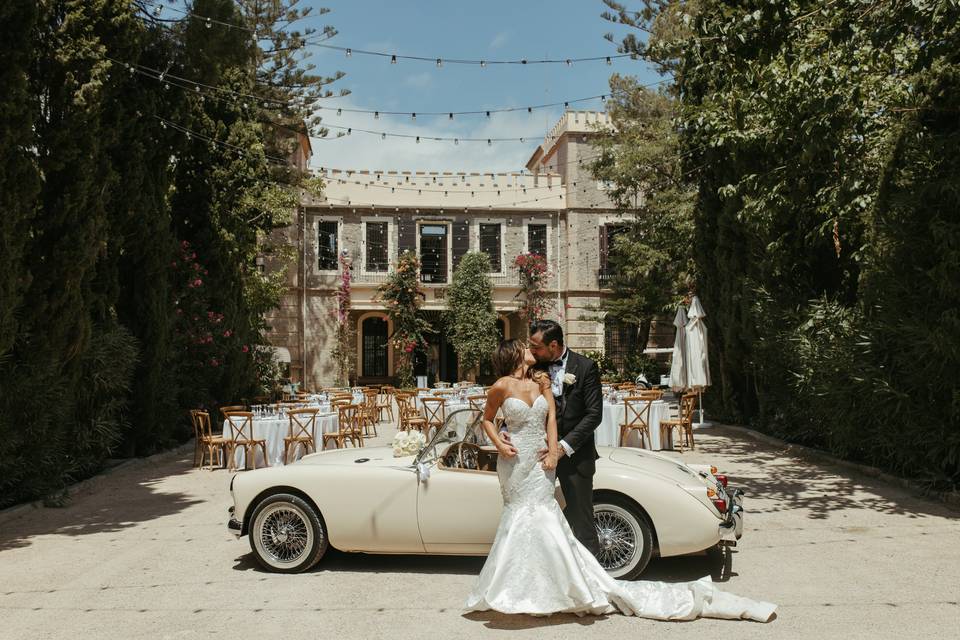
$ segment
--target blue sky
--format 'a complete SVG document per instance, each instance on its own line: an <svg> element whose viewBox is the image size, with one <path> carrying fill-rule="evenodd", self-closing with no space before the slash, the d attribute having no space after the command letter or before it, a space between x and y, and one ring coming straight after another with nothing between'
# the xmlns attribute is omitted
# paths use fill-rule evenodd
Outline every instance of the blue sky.
<svg viewBox="0 0 960 640"><path fill-rule="evenodd" d="M569 58L616 54L614 45L603 39L604 32L624 33L624 29L599 18L605 7L600 0L487 0L480 2L425 0L404 1L362 0L306 0L306 4L331 8L330 14L309 20L311 25L330 24L340 33L328 44L405 55L476 59ZM565 65L469 66L400 60L395 66L384 58L312 48L312 61L323 75L339 70L348 74L334 86L351 90L349 97L326 100L327 106L411 112L472 110L557 102L606 93L611 73L636 75L644 82L655 82L660 79L645 62L624 58L607 65L602 61ZM541 111L456 117L451 121L444 117L379 116L330 112L324 114L325 124L426 136L465 137L532 137L523 143L420 142L355 133L339 139L314 140L313 165L338 168L394 170L519 171L549 128L558 120L563 106ZM601 100L578 104L579 109L603 110Z"/></svg>

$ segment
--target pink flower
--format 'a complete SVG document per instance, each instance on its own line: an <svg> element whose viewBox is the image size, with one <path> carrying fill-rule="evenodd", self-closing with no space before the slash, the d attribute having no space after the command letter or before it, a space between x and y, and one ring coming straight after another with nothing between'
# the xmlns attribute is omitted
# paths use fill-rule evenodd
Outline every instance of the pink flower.
<svg viewBox="0 0 960 640"><path fill-rule="evenodd" d="M204 275L208 275L208 270L204 269L203 272Z"/></svg>
<svg viewBox="0 0 960 640"><path fill-rule="evenodd" d="M227 330L223 332L223 337L229 338L232 334L232 332L231 330Z"/></svg>
<svg viewBox="0 0 960 640"><path fill-rule="evenodd" d="M219 361L215 358L212 358L210 362L211 366L216 367L219 365Z"/></svg>
<svg viewBox="0 0 960 640"><path fill-rule="evenodd" d="M200 265L197 263L193 263L193 265L192 265L194 270L200 270Z"/></svg>
<svg viewBox="0 0 960 640"><path fill-rule="evenodd" d="M191 256L192 257L190 258L195 260L197 257L197 255L194 251Z"/></svg>
<svg viewBox="0 0 960 640"><path fill-rule="evenodd" d="M248 345L243 345L242 347L242 351L243 353L247 353L249 352L249 348Z"/></svg>
<svg viewBox="0 0 960 640"><path fill-rule="evenodd" d="M192 283L194 287L198 287L202 285L202 279L198 278L197 278Z"/></svg>

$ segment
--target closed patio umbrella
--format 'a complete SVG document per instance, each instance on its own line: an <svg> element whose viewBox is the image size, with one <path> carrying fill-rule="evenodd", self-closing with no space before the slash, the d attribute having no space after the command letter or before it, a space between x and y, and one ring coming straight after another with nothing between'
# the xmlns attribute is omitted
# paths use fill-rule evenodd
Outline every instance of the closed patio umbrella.
<svg viewBox="0 0 960 640"><path fill-rule="evenodd" d="M685 329L687 376L687 387L700 395L700 418L699 425L703 425L702 391L711 384L710 372L708 358L708 332L704 320L706 314L697 296L694 296L687 314L688 320Z"/></svg>
<svg viewBox="0 0 960 640"><path fill-rule="evenodd" d="M673 322L676 328L676 334L672 354L672 359L670 373L670 385L673 391L681 392L687 389L686 346L686 335L685 328L688 321L684 308L680 307L678 309Z"/></svg>

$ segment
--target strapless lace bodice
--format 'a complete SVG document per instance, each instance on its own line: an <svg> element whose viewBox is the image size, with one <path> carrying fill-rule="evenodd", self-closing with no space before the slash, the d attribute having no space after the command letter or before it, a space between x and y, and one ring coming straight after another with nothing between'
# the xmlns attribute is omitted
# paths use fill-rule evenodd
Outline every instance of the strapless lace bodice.
<svg viewBox="0 0 960 640"><path fill-rule="evenodd" d="M556 503L554 494L555 472L543 470L537 456L537 452L546 446L546 434L545 425L548 412L548 404L543 396L539 394L531 406L518 397L507 397L501 408L512 443L517 450L517 455L511 458L499 457L497 466L505 507L516 503L537 504Z"/></svg>

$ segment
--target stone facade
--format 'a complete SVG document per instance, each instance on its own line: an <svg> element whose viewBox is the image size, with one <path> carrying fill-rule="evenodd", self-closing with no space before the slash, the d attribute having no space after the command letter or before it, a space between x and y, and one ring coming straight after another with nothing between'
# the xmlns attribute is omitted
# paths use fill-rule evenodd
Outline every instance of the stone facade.
<svg viewBox="0 0 960 640"><path fill-rule="evenodd" d="M413 250L423 257L422 242L445 244L446 273L436 275L441 282L423 282L427 297L423 308L437 320L445 306L445 294L457 261L467 251L481 250L480 229L483 224L488 239L499 230L500 270L492 274L495 305L506 337L524 337L527 329L516 314L517 272L511 265L517 255L529 250L530 225L545 226L547 259L551 274L547 288L556 302L552 316L563 324L569 347L579 351L604 349L604 326L594 309L603 295L601 272L602 226L623 223L625 214L614 209L602 185L590 176L587 163L597 153L590 142L596 127L609 125L606 113L567 112L534 152L524 173L403 172L319 170L327 185L322 199L304 196L291 227L282 231L284 241L297 248L297 259L288 272L289 291L278 310L269 317L271 343L289 351L291 378L312 387L333 384L335 373L332 360L337 269L321 270L319 262L330 250L347 251L353 260L352 306L357 340L358 378L363 383L388 382L393 374L394 353L376 354L373 350L382 351L385 311L375 298L377 287L385 280L389 266L368 261L368 251L377 252L369 243L386 222L386 254L392 266L402 250ZM445 379L458 379L455 357L440 334L431 359L442 363L430 374ZM393 331L387 319L385 333Z"/></svg>

